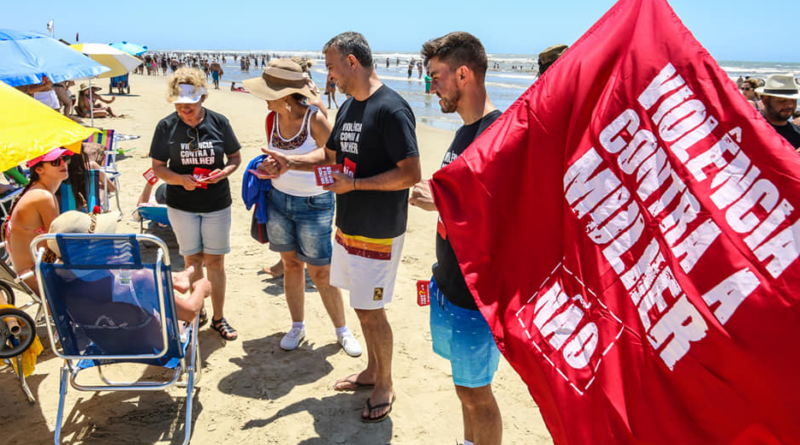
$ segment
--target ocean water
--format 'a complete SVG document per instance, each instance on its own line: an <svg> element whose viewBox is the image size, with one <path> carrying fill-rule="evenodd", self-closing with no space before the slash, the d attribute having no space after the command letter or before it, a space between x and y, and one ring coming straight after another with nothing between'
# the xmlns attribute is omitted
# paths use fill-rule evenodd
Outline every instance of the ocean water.
<svg viewBox="0 0 800 445"><path fill-rule="evenodd" d="M419 60L419 54L407 52L377 52L372 56L377 65L377 74L384 83L401 94L411 105L419 122L448 130L456 130L462 123L457 113L443 114L438 104L438 98L434 95L425 94L424 73L421 78L415 66L410 78L407 74L409 59ZM486 77L486 87L490 98L494 105L503 112L536 81L536 55L528 54L489 54L489 70ZM227 61L224 65L223 81L221 87L229 88L231 81L236 81L238 85L244 79L259 76L261 72L260 55L265 53L276 54L282 57L300 56L315 60L315 65L311 68L312 77L320 88L324 89L326 74L323 57L320 52L308 51L225 51ZM771 74L787 74L800 75L800 63L777 63L730 61L718 61L720 66L733 81L740 76L764 78ZM234 62L232 54L259 54L259 69L252 65L249 73L242 72L238 62ZM336 97L340 104L346 97L337 92ZM187 53L211 53L211 51L179 51ZM388 69L385 62L388 57L390 63ZM323 96L323 101L327 101L327 97Z"/></svg>

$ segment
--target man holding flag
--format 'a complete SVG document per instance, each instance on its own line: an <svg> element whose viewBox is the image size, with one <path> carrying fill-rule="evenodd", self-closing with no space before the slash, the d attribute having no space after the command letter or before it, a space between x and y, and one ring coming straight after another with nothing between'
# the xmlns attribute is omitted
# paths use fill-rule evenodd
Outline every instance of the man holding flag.
<svg viewBox="0 0 800 445"><path fill-rule="evenodd" d="M451 362L452 372L457 394L461 402L464 426L464 445L499 445L502 440L502 421L499 409L491 388L491 383L498 366L500 354L488 325L476 306L475 301L464 280L456 256L440 221L437 229L436 244L437 263L433 267L433 278L430 285L431 299L430 324L434 351ZM431 77L431 93L438 95L443 114L457 112L465 124L457 130L455 137L443 160L443 167L453 161L471 144L474 139L494 122L501 114L489 100L484 83L488 62L484 47L477 38L466 32L454 32L424 43L421 53ZM424 180L415 186L409 199L410 204L428 211L437 211L431 196L428 181Z"/></svg>
<svg viewBox="0 0 800 445"><path fill-rule="evenodd" d="M799 444L800 428L795 412L800 393L795 377L800 364L800 294L795 290L800 274L800 163L790 144L769 126L686 28L664 0L621 0L555 63L546 73L457 159L434 175L429 186L467 285L492 330L500 350L527 384L556 444L630 445Z"/></svg>

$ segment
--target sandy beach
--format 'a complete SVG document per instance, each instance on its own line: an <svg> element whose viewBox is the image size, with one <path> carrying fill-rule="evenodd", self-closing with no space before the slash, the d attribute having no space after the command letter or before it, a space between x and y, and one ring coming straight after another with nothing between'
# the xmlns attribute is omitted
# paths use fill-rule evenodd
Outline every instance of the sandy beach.
<svg viewBox="0 0 800 445"><path fill-rule="evenodd" d="M262 266L274 264L279 256L251 239L249 233L250 215L240 199L242 166L232 178L233 203L232 253L225 258L228 281L226 318L239 332L239 340L226 342L206 325L199 333L203 371L194 400L192 444L425 444L448 445L463 441L461 411L451 378L449 362L432 353L427 307L417 307L414 283L420 279L428 279L435 257L434 240L436 215L411 207L405 245L393 302L386 308L394 333L394 380L397 400L389 420L378 424L363 424L359 416L369 391L337 392L331 388L336 380L366 367L366 353L357 359L347 356L337 344L334 329L310 280L306 282L306 340L296 351L282 351L278 344L292 322L284 299L282 279L274 279L260 271ZM65 443L182 443L185 391L177 389L147 393L83 393L70 389L67 399L63 437ZM119 143L127 155L118 159L122 188L120 195L124 216L116 232L139 232L139 223L128 220L144 184L142 174L150 166L149 149L156 122L175 110L165 99L166 77L131 76L131 95L119 96L110 106L127 117L95 120L97 125L142 138ZM45 330L40 330L44 351L32 376L27 379L38 402L29 405L9 368L0 369L0 441L4 444L52 444L56 419L60 361L51 351ZM502 359L493 386L503 417L505 444L552 444L537 408L517 373ZM212 89L204 106L228 116L241 144L244 163L257 156L265 142L264 127L266 103L248 94ZM424 179L438 168L454 133L419 124L417 129ZM184 267L170 229L155 229L151 232L168 242L174 270ZM347 307L348 324L363 345L363 337L354 312ZM97 82L107 92L108 79Z"/></svg>

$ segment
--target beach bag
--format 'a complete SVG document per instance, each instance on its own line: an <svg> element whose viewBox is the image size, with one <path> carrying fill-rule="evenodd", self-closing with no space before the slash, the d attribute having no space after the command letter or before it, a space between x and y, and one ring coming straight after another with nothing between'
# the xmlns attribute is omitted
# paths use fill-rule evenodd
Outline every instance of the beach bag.
<svg viewBox="0 0 800 445"><path fill-rule="evenodd" d="M262 244L265 244L269 242L267 232L267 223L259 223L256 217L256 209L258 205L257 203L253 208L253 212L251 216L251 225L250 232L253 239Z"/></svg>
<svg viewBox="0 0 800 445"><path fill-rule="evenodd" d="M267 232L266 223L259 223L255 215L258 204L253 207L251 218L251 227L250 232L253 239L262 244L265 244L269 242ZM268 145L268 147L274 125L275 115L272 111L267 115L266 122L266 130Z"/></svg>

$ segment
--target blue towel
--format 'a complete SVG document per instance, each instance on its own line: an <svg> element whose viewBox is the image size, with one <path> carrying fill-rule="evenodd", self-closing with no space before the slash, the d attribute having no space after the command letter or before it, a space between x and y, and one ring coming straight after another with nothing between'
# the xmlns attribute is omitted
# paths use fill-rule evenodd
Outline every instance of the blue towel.
<svg viewBox="0 0 800 445"><path fill-rule="evenodd" d="M256 170L259 165L267 158L267 155L262 154L250 161L244 173L242 188L242 197L247 209L250 210L253 205L257 205L255 212L255 217L259 224L266 224L268 219L267 212L267 201L268 203L267 193L272 189L271 180L260 179L248 170Z"/></svg>

